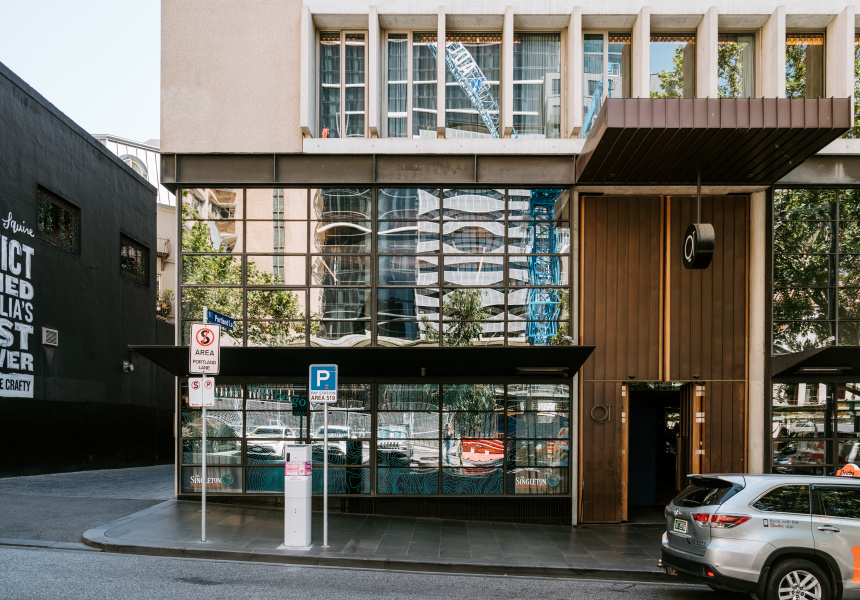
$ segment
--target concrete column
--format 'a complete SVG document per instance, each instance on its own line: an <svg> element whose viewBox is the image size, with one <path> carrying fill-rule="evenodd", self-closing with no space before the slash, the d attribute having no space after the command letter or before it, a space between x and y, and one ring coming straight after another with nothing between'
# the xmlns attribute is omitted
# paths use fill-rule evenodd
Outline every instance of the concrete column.
<svg viewBox="0 0 860 600"><path fill-rule="evenodd" d="M445 84L446 78L446 63L445 59L446 53L446 15L444 6L440 6L438 10L437 39L437 138L445 138L445 128L446 88Z"/></svg>
<svg viewBox="0 0 860 600"><path fill-rule="evenodd" d="M758 78L761 83L761 97L770 98L785 98L785 6L778 6L768 19L761 31L761 71Z"/></svg>
<svg viewBox="0 0 860 600"><path fill-rule="evenodd" d="M712 6L707 11L698 25L696 43L696 97L718 98L718 17L717 8Z"/></svg>
<svg viewBox="0 0 860 600"><path fill-rule="evenodd" d="M370 5L368 17L367 64L366 72L367 82L367 121L369 138L379 138L380 106L380 79L382 62L380 58L380 29L376 5Z"/></svg>
<svg viewBox="0 0 860 600"><path fill-rule="evenodd" d="M501 80L500 85L501 92L500 109L501 113L500 118L501 136L507 138L511 137L513 130L513 66L514 14L512 5L505 8L502 41Z"/></svg>
<svg viewBox="0 0 860 600"><path fill-rule="evenodd" d="M765 400L765 363L770 353L767 347L767 328L765 320L765 309L767 301L765 284L766 274L766 192L754 192L750 198L749 301L748 350L748 387L747 391L748 423L747 431L748 441L747 469L751 473L762 473L764 469L766 448L765 427L764 417L766 413Z"/></svg>
<svg viewBox="0 0 860 600"><path fill-rule="evenodd" d="M562 70L563 78L566 73L566 100L560 104L568 110L562 109L561 123L567 130L568 137L573 138L578 137L583 125L583 108L582 104L583 98L582 88L583 84L583 53L582 10L580 6L575 6L571 14L567 34L567 68ZM562 131L562 136L566 132Z"/></svg>
<svg viewBox="0 0 860 600"><path fill-rule="evenodd" d="M853 97L854 87L854 64L855 6L848 5L827 25L825 40L826 45L825 66L825 96L830 97Z"/></svg>
<svg viewBox="0 0 860 600"><path fill-rule="evenodd" d="M631 44L631 97L650 97L650 7L644 5L641 9L633 26Z"/></svg>
<svg viewBox="0 0 860 600"><path fill-rule="evenodd" d="M300 33L300 126L303 137L313 137L316 130L316 106L317 92L316 88L315 33L311 11L306 5L301 8Z"/></svg>

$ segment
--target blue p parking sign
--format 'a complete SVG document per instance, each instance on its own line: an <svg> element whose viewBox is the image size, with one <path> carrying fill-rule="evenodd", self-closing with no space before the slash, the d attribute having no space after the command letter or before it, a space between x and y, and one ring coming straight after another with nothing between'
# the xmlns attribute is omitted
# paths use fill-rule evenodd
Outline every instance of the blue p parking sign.
<svg viewBox="0 0 860 600"><path fill-rule="evenodd" d="M337 403L337 365L310 365L309 370L309 400L313 403Z"/></svg>

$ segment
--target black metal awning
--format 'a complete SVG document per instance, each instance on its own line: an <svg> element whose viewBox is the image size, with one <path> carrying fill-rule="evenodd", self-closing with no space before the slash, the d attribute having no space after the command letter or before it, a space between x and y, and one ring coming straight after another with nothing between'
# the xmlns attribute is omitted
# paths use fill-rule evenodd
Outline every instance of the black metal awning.
<svg viewBox="0 0 860 600"><path fill-rule="evenodd" d="M339 377L346 378L445 377L507 377L525 375L540 375L552 377L562 377L574 375L594 350L596 346L547 346L543 347L450 347L412 348L390 347L337 348L303 347L271 348L221 348L221 363L220 376L239 377L307 377L309 364L338 364ZM130 346L130 348L176 376L187 376L189 367L189 348L180 346Z"/></svg>
<svg viewBox="0 0 860 600"><path fill-rule="evenodd" d="M791 382L816 382L843 381L860 382L860 346L830 346L832 347L817 348L789 354L778 355L772 356L772 379L776 381Z"/></svg>
<svg viewBox="0 0 860 600"><path fill-rule="evenodd" d="M696 183L698 162L702 185L771 185L852 127L851 98L793 99L762 98L744 99L683 98L669 99L641 98L610 98L605 101L576 163L576 181L578 185L675 185Z"/></svg>

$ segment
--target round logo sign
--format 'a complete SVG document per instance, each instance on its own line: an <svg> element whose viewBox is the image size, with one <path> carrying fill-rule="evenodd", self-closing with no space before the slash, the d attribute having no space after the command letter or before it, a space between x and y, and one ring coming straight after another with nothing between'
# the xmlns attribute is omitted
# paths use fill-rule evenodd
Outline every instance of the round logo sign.
<svg viewBox="0 0 860 600"><path fill-rule="evenodd" d="M682 252L684 267L688 269L706 269L712 261L715 242L715 234L713 225L705 223L695 223L688 226L684 236Z"/></svg>
<svg viewBox="0 0 860 600"><path fill-rule="evenodd" d="M557 475L552 474L547 477L547 483L550 487L554 487L558 486L561 480L561 478Z"/></svg>
<svg viewBox="0 0 860 600"><path fill-rule="evenodd" d="M234 481L234 477L229 473L222 475L222 483L227 486L231 486L232 485Z"/></svg>
<svg viewBox="0 0 860 600"><path fill-rule="evenodd" d="M197 331L196 336L196 340L200 346L208 346L212 344L215 340L214 334L212 330L207 328L202 328Z"/></svg>

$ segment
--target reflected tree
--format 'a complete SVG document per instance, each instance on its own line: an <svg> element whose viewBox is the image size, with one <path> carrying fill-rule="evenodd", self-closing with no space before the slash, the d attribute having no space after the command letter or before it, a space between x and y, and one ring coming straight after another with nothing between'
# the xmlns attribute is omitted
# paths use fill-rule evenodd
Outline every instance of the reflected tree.
<svg viewBox="0 0 860 600"><path fill-rule="evenodd" d="M447 319L445 323L446 328L442 335L443 345L460 347L473 345L474 341L480 337L483 332L483 328L480 321L492 315L484 306L480 289L457 289L444 296L442 313ZM427 340L435 341L439 339L439 332L426 316L421 318Z"/></svg>

